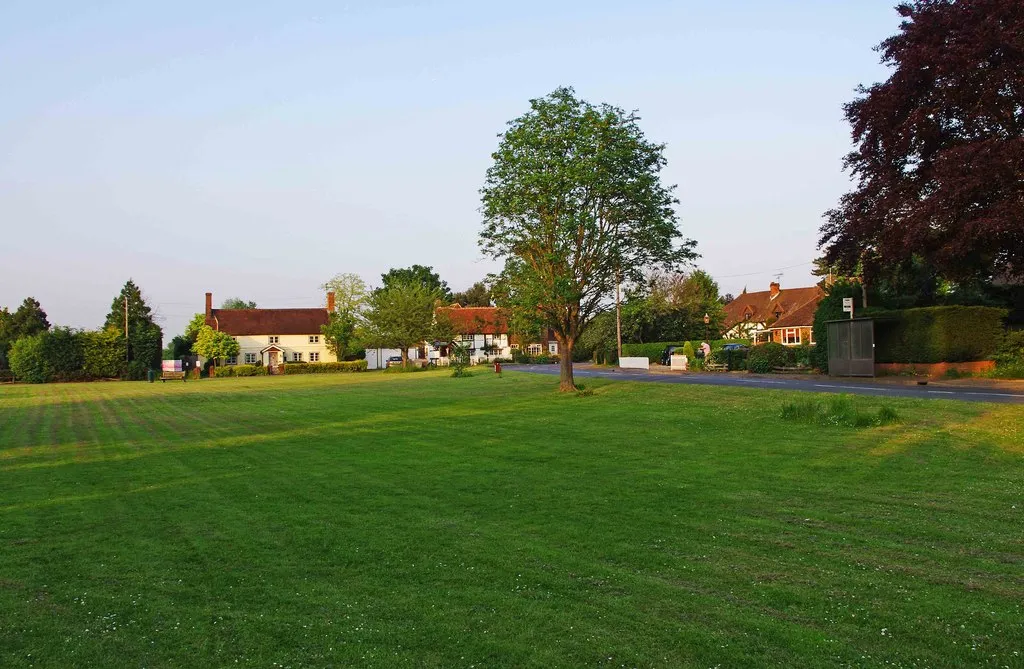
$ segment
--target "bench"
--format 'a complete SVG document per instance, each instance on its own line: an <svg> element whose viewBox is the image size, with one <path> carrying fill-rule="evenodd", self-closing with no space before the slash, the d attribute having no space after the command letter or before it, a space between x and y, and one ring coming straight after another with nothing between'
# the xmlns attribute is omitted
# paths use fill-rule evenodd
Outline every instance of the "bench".
<svg viewBox="0 0 1024 669"><path fill-rule="evenodd" d="M163 371L160 378L161 381L164 382L168 380L177 380L186 381L186 372L182 371Z"/></svg>
<svg viewBox="0 0 1024 669"><path fill-rule="evenodd" d="M726 364L722 363L704 363L703 370L711 372L728 371Z"/></svg>

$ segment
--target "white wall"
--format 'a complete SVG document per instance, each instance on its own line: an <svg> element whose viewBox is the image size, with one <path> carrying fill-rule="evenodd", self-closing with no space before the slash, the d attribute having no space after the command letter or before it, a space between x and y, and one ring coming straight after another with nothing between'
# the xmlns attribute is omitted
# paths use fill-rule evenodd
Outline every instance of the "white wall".
<svg viewBox="0 0 1024 669"><path fill-rule="evenodd" d="M365 356L367 363L368 370L384 369L387 361L389 357L401 355L401 349L393 349L384 348L380 349L366 349Z"/></svg>
<svg viewBox="0 0 1024 669"><path fill-rule="evenodd" d="M313 335L278 335L279 340L276 345L285 350L278 362L292 362L295 353L300 353L303 362L312 362L310 353L319 353L319 362L337 362L336 356L328 350L323 334ZM234 338L239 342L240 350L238 358L238 364L245 364L245 353L255 353L258 360L261 359L260 351L270 345L270 335L239 335ZM262 354L262 360L265 365L269 362L269 354ZM310 336L316 337L318 341L314 343L309 342Z"/></svg>

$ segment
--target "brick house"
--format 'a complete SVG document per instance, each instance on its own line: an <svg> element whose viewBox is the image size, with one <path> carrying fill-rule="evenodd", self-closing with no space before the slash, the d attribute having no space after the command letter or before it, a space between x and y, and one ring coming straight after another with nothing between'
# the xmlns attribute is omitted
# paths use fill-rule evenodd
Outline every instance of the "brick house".
<svg viewBox="0 0 1024 669"><path fill-rule="evenodd" d="M330 313L334 306L334 293L327 293L327 308L245 309L212 309L212 292L205 295L205 323L211 327L228 334L237 340L240 348L239 355L226 359L224 364L262 364L274 368L285 362L336 362L336 357L328 348L320 328L328 323Z"/></svg>
<svg viewBox="0 0 1024 669"><path fill-rule="evenodd" d="M778 282L772 282L768 291L741 294L723 308L726 314L724 337L729 338L746 338L755 343L777 342L789 346L814 343L812 330L814 315L818 304L825 294L819 285L783 290Z"/></svg>

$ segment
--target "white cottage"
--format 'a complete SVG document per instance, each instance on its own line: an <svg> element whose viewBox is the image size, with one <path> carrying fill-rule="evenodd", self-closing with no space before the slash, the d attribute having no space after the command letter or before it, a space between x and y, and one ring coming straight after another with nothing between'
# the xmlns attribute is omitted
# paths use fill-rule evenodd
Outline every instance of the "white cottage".
<svg viewBox="0 0 1024 669"><path fill-rule="evenodd" d="M212 293L207 292L205 316L207 325L232 336L239 342L239 355L226 360L225 364L264 364L273 369L285 362L336 362L336 357L327 347L321 328L328 323L329 313L334 309L334 293L327 293L327 308L247 309L212 309Z"/></svg>

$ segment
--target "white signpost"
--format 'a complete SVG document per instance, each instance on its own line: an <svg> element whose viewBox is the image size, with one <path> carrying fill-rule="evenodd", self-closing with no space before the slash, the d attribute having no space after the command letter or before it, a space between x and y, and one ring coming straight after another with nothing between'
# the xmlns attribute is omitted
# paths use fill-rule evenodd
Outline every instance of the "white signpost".
<svg viewBox="0 0 1024 669"><path fill-rule="evenodd" d="M843 313L850 313L850 318L853 319L854 317L854 298L843 298Z"/></svg>

